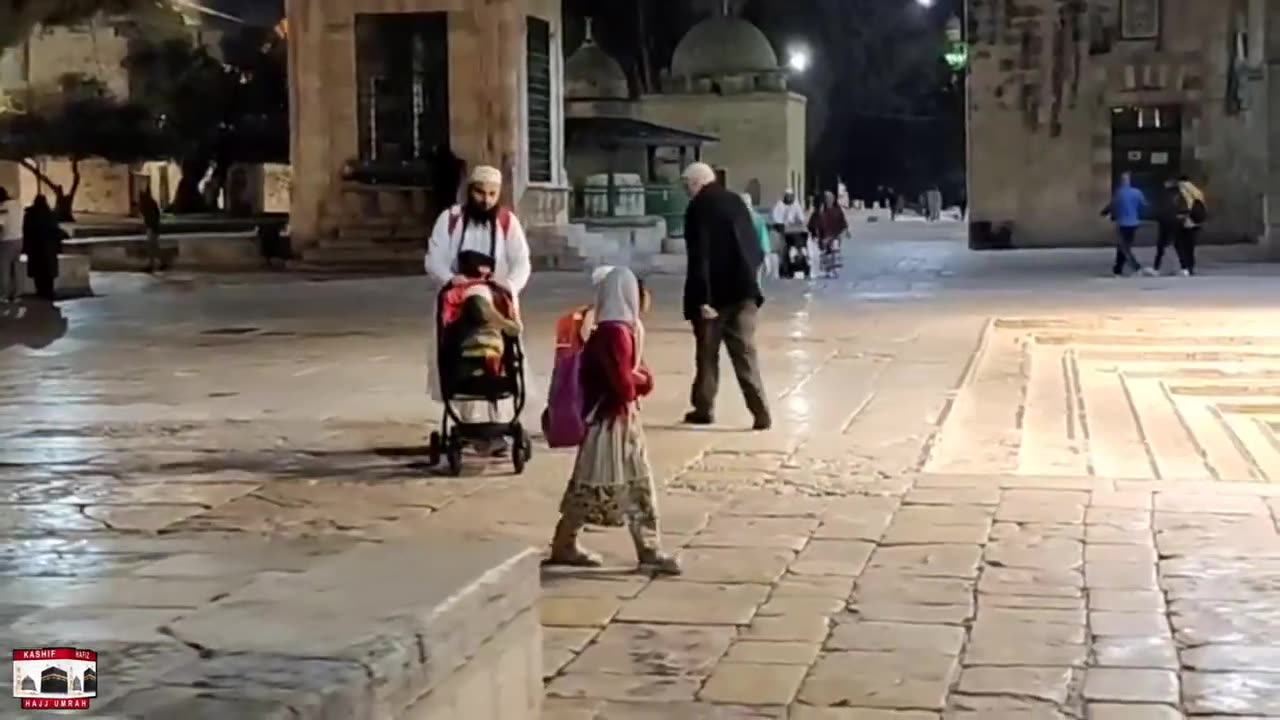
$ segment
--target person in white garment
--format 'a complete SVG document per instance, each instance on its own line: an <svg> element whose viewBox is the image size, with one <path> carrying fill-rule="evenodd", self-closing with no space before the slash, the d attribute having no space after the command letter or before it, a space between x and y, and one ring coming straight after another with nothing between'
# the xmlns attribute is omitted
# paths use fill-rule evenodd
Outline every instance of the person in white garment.
<svg viewBox="0 0 1280 720"><path fill-rule="evenodd" d="M803 252L807 250L807 214L793 191L788 189L781 200L773 208L770 218L770 224L773 230L782 239L778 253L780 257L778 272L779 277L791 278L799 270L795 258L795 252Z"/></svg>
<svg viewBox="0 0 1280 720"><path fill-rule="evenodd" d="M12 197L5 188L0 187L0 302L16 303L19 289L19 277L17 267L22 251L22 231L24 212L20 202L16 197Z"/></svg>
<svg viewBox="0 0 1280 720"><path fill-rule="evenodd" d="M531 273L530 252L524 229L515 214L499 202L503 183L502 173L494 167L478 166L468 179L465 202L445 210L436 222L430 238L425 264L426 272L442 285L459 283L486 276L509 291L518 309L520 295L529 281ZM429 360L429 390L434 400L443 401L437 362L433 355ZM458 412L465 422L475 422L482 403L458 403ZM506 443L478 450L494 454L505 452ZM496 418L497 408L489 406L490 419ZM532 384L527 363L526 378Z"/></svg>

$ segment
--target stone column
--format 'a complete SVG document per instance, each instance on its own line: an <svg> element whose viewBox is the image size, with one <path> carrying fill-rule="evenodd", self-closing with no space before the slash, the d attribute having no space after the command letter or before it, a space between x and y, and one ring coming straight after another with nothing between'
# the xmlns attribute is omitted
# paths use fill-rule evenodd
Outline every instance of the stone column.
<svg viewBox="0 0 1280 720"><path fill-rule="evenodd" d="M322 70L324 65L318 51L318 44L323 39L324 11L323 0L286 0L290 128L290 153L292 176L290 226L295 248L311 246L317 241L320 228L320 213L329 178L327 143L325 139L325 114L321 106L324 102Z"/></svg>
<svg viewBox="0 0 1280 720"><path fill-rule="evenodd" d="M1259 109L1266 120L1267 186L1264 201L1264 214L1266 221L1263 243L1267 246L1271 259L1280 258L1280 123L1275 122L1280 119L1280 0L1265 0L1265 27L1259 46L1265 47L1266 99L1265 106Z"/></svg>
<svg viewBox="0 0 1280 720"><path fill-rule="evenodd" d="M482 128L482 141L477 158L465 158L469 164L488 164L501 169L505 179L503 201L513 206L518 201L516 169L519 158L519 121L522 90L519 86L520 68L524 62L525 39L524 0L471 0L473 19L478 32L479 48L476 60L476 90L479 95L477 124Z"/></svg>

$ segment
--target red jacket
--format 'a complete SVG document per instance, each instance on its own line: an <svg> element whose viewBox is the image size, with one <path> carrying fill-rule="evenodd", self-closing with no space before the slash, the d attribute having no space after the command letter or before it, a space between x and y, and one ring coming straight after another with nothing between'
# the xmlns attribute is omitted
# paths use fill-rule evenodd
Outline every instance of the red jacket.
<svg viewBox="0 0 1280 720"><path fill-rule="evenodd" d="M636 368L634 332L626 323L606 322L598 325L587 342L582 356L580 369L583 394L583 411L589 413L598 406L597 419L624 417L629 405L653 390L653 377L646 367Z"/></svg>

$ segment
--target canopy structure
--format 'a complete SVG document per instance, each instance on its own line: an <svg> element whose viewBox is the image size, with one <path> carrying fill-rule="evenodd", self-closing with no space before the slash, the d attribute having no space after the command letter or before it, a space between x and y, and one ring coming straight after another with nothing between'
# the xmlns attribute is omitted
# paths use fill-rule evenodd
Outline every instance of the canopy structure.
<svg viewBox="0 0 1280 720"><path fill-rule="evenodd" d="M700 147L705 144L718 142L719 138L709 135L665 126L637 119L620 117L570 117L565 120L567 140L571 144L593 145L608 149L627 147Z"/></svg>

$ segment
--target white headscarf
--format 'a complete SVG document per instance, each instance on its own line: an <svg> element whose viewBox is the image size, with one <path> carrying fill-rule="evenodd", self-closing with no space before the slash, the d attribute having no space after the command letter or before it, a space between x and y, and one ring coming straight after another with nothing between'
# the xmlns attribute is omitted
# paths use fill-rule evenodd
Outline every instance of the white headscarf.
<svg viewBox="0 0 1280 720"><path fill-rule="evenodd" d="M595 310L595 320L597 324L605 322L621 322L629 324L634 329L635 339L635 362L637 369L641 362L645 335L645 331L640 318L641 306L641 299L638 279L630 269L623 267L617 267L611 269L597 287Z"/></svg>
<svg viewBox="0 0 1280 720"><path fill-rule="evenodd" d="M596 288L602 283L615 268L615 266L609 265L604 265L597 268L592 272L591 279L592 286Z"/></svg>

